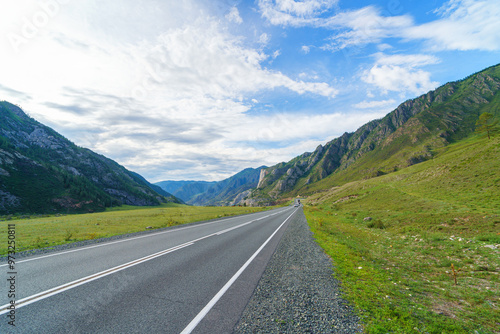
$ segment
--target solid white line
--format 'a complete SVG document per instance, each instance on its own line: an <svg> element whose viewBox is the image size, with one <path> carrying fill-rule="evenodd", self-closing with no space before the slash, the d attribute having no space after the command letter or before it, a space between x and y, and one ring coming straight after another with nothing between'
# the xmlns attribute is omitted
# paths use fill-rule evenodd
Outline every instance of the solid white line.
<svg viewBox="0 0 500 334"><path fill-rule="evenodd" d="M235 274L209 302L198 314L188 325L180 334L188 334L192 332L201 321L208 313L218 301L232 285L237 279L241 274L250 264L255 258L274 236L279 230L288 220L295 212L296 210L293 211L291 215L286 218L283 222L273 233L260 247L247 261Z"/></svg>
<svg viewBox="0 0 500 334"><path fill-rule="evenodd" d="M219 234L219 232L213 233L171 248L152 254L100 272L76 280L50 289L24 298L16 302L16 309L20 308L68 290L100 278L117 272L156 258L181 249L194 244L199 241ZM224 233L244 226L256 221L278 214L274 213L269 215L244 223L232 228L224 230ZM8 308L12 304L6 304L1 306L0 307L0 315L4 314L10 311Z"/></svg>
<svg viewBox="0 0 500 334"><path fill-rule="evenodd" d="M226 229L215 233L216 235L220 235L236 229L244 226L254 222L260 220L267 218L282 212L281 210L280 212L271 214L248 222L240 225L229 228Z"/></svg>
<svg viewBox="0 0 500 334"><path fill-rule="evenodd" d="M50 257L57 256L80 251L86 250L99 247L107 246L123 242L126 242L143 238L156 236L162 234L171 233L179 231L213 224L223 222L237 218L241 218L241 216L236 216L223 219L219 219L215 221L189 226L174 229L165 231L158 232L136 237L128 238L120 240L109 242L105 242L101 244L94 245L55 253L28 259L24 260L16 261L16 264L32 261L38 260ZM4 264L0 264L0 267L9 265L6 263ZM262 218L265 218L278 213L274 213ZM284 210L277 212L280 213L284 211ZM261 217L257 219L262 219Z"/></svg>
<svg viewBox="0 0 500 334"><path fill-rule="evenodd" d="M57 294L84 284L105 276L112 274L158 257L192 245L195 242L189 242L139 259L138 259L100 272L59 286L39 293L22 299L17 301L15 305L16 309L22 307ZM4 314L10 311L8 308L12 304L6 304L0 307L0 315Z"/></svg>

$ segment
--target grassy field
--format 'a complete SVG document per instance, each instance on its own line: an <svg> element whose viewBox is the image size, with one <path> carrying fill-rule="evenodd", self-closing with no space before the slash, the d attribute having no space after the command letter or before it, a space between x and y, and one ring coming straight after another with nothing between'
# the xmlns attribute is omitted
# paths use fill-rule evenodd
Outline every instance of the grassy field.
<svg viewBox="0 0 500 334"><path fill-rule="evenodd" d="M159 228L242 214L264 210L266 208L236 207L197 207L173 204L148 208L126 206L114 208L102 213L56 216L38 218L5 220L0 222L1 231L7 231L7 224L15 224L16 238L16 252L58 245L78 241L107 237L146 230L146 227ZM0 255L5 255L7 251L7 234L3 234L5 239L0 245Z"/></svg>
<svg viewBox="0 0 500 334"><path fill-rule="evenodd" d="M368 333L500 333L500 137L490 140L475 137L442 149L434 159L381 177L354 182L315 194L306 200L305 212L316 239L333 260L336 273L348 298L356 307Z"/></svg>

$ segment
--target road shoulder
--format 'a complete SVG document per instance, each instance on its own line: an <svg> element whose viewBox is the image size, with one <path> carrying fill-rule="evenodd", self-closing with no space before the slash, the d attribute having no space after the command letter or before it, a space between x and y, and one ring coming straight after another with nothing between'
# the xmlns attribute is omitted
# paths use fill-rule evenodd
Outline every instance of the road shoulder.
<svg viewBox="0 0 500 334"><path fill-rule="evenodd" d="M252 297L247 305L239 322L235 328L233 333L351 333L362 332L358 317L354 313L352 308L342 297L339 287L339 282L333 277L332 264L328 257L314 240L302 210L299 211L287 228L277 248L257 286Z"/></svg>

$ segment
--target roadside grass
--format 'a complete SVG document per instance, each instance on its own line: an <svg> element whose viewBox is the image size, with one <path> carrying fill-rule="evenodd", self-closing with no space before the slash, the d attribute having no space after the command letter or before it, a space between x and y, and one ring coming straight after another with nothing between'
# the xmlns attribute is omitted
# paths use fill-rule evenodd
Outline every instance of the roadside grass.
<svg viewBox="0 0 500 334"><path fill-rule="evenodd" d="M175 204L167 204L156 207L141 207L125 206L108 209L106 212L86 214L64 215L45 217L36 217L28 219L11 219L0 222L1 231L7 231L7 224L15 224L16 238L16 252L47 247L79 241L108 237L116 235L145 231L147 227L154 229L219 218L254 212L265 210L267 208L237 207L198 207ZM7 254L7 233L5 237L4 242L0 242L0 257Z"/></svg>
<svg viewBox="0 0 500 334"><path fill-rule="evenodd" d="M316 239L333 261L336 276L341 282L346 298L354 304L368 333L500 333L500 138L489 140L474 137L445 148L432 160L380 177L354 182L313 195L307 199L304 211Z"/></svg>

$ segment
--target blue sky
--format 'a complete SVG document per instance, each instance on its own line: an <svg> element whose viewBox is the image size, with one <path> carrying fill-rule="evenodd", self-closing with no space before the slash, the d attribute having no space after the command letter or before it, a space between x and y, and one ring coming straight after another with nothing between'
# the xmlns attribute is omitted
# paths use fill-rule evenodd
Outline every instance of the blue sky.
<svg viewBox="0 0 500 334"><path fill-rule="evenodd" d="M152 181L193 179L198 180L221 180L243 169L287 161L371 120L382 117L406 100L416 97L447 82L457 80L500 62L500 1L461 0L441 1L393 0L371 1L322 0L210 0L135 0L84 1L68 0L28 0L15 2L3 2L0 18L0 98L19 105L34 118L50 126L77 144L105 155Z"/></svg>

